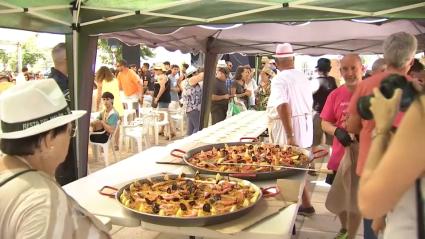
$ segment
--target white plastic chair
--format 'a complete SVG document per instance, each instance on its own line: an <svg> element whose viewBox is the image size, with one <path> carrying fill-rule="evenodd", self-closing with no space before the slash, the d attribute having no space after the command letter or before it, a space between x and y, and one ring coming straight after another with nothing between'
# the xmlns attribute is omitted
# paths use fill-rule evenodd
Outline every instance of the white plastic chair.
<svg viewBox="0 0 425 239"><path fill-rule="evenodd" d="M140 153L143 149L143 143L144 141L146 147L150 146L149 145L147 137L148 133L148 125L145 118L141 119L141 122L138 120L132 121L137 125L133 126L128 126L124 128L125 133L125 137L128 137L135 140L137 144L138 153L139 151Z"/></svg>
<svg viewBox="0 0 425 239"><path fill-rule="evenodd" d="M183 108L181 108L175 111L170 111L170 118L175 122L174 126L175 125L179 128L181 136L183 136L185 135L184 128L184 123L185 113Z"/></svg>
<svg viewBox="0 0 425 239"><path fill-rule="evenodd" d="M159 143L159 128L163 126L166 127L166 128L168 132L169 140L171 140L171 132L170 123L168 117L168 112L166 111L162 111L154 110L151 114L146 121L148 125L154 129L155 145L158 145ZM161 114L163 117L163 118L164 119L160 120L161 116L160 118Z"/></svg>
<svg viewBox="0 0 425 239"><path fill-rule="evenodd" d="M89 135L89 144L92 145L92 149L94 156L95 160L99 159L98 158L98 154L97 149L98 147L102 147L104 156L105 166L108 166L109 164L109 151L110 145L113 145L113 140L114 142L115 135L120 124L120 120L118 120L117 125L115 128L113 133L111 134L110 135L107 141L108 142L102 143L94 142L90 140L90 136L93 135L97 135L105 133L105 131L99 132L91 132ZM113 147L111 147L112 149L114 159L115 163L117 161L115 151Z"/></svg>
<svg viewBox="0 0 425 239"><path fill-rule="evenodd" d="M123 125L126 126L130 122L128 119L129 116L132 116L132 121L136 116L136 109L133 107L134 103L138 103L137 101L127 100L123 100L122 102L124 106L123 119Z"/></svg>

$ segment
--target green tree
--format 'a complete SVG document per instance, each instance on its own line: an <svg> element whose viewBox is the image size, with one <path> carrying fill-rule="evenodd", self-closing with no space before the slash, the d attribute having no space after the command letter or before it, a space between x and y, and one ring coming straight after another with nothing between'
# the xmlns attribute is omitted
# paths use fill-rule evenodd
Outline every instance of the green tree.
<svg viewBox="0 0 425 239"><path fill-rule="evenodd" d="M8 54L2 49L0 49L0 64L6 64L8 62L9 58Z"/></svg>
<svg viewBox="0 0 425 239"><path fill-rule="evenodd" d="M35 37L32 37L22 44L22 61L23 66L24 66L28 65L33 66L40 60L46 60L46 57L44 52L37 46Z"/></svg>
<svg viewBox="0 0 425 239"><path fill-rule="evenodd" d="M116 46L113 47L109 45L107 39L99 39L98 42L98 49L100 50L99 55L100 59L103 64L113 64L115 58L115 61L123 59L122 58L122 45L120 44ZM154 57L155 55L150 48L147 47L143 45L140 45L140 52L141 58L146 60L149 57Z"/></svg>
<svg viewBox="0 0 425 239"><path fill-rule="evenodd" d="M140 45L140 52L142 59L146 60L147 58L151 58L155 57L155 55L152 51L150 47L149 49L148 47L144 45Z"/></svg>

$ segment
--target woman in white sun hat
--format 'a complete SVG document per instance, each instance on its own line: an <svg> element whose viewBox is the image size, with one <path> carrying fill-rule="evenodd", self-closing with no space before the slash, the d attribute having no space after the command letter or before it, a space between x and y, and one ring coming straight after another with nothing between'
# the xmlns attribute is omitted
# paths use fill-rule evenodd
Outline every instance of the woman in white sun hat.
<svg viewBox="0 0 425 239"><path fill-rule="evenodd" d="M59 87L53 79L48 79L37 81L29 81L11 88L0 96L0 119L1 123L0 142L0 149L4 155L0 159L0 238L109 238L107 230L100 221L95 218L64 192L60 186L54 181L54 174L58 165L64 161L68 151L69 142L75 132L72 122L84 115L86 111L70 111Z"/></svg>

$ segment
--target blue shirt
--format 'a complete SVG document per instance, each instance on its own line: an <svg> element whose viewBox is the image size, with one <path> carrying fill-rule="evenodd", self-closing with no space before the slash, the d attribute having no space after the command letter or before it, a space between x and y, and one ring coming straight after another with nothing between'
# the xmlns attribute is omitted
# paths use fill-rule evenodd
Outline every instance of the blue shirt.
<svg viewBox="0 0 425 239"><path fill-rule="evenodd" d="M174 76L170 74L168 77L171 85L171 88L176 88L177 86L178 76L177 74ZM170 90L171 101L179 101L179 99L178 92L174 92L173 90Z"/></svg>
<svg viewBox="0 0 425 239"><path fill-rule="evenodd" d="M229 78L227 79L226 80L226 89L229 95L231 92L231 87L234 81L233 79Z"/></svg>

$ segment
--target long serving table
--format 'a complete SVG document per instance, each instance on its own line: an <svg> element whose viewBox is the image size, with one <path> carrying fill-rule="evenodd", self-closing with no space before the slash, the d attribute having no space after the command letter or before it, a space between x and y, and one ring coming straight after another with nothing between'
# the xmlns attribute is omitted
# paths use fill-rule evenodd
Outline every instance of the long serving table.
<svg viewBox="0 0 425 239"><path fill-rule="evenodd" d="M141 226L146 230L183 235L216 238L241 238L245 239L254 238L280 239L285 238L290 238L295 221L299 204L293 204L273 215L238 233L232 234L225 234L202 227L177 227L158 225L142 222L124 209L115 199L100 195L97 191L106 185L119 187L132 180L164 172L178 174L182 172L193 173L190 167L178 165L160 165L155 162L168 158L171 150L195 143L210 143L238 141L242 137L258 137L267 127L267 119L264 112L246 111L202 130L190 136L163 147L153 147L71 183L63 187L65 191L85 208L95 215L110 218L112 224L129 227ZM305 172L287 178L299 182L298 199L300 199L306 176ZM261 187L275 185L277 180L254 182Z"/></svg>

